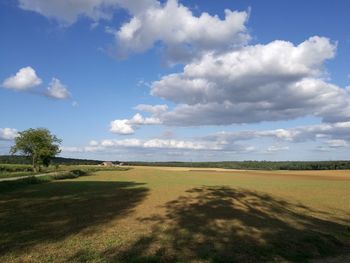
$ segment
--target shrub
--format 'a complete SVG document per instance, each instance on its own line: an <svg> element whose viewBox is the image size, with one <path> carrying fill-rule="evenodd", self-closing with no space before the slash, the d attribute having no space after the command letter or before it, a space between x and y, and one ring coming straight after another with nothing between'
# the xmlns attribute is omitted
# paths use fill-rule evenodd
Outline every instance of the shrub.
<svg viewBox="0 0 350 263"><path fill-rule="evenodd" d="M88 172L84 170L74 169L76 170L71 170L70 172L75 175L80 176L84 176L88 174Z"/></svg>
<svg viewBox="0 0 350 263"><path fill-rule="evenodd" d="M88 175L88 172L83 170L75 169L76 170L66 171L59 172L52 176L55 180L71 179L78 178L78 177Z"/></svg>

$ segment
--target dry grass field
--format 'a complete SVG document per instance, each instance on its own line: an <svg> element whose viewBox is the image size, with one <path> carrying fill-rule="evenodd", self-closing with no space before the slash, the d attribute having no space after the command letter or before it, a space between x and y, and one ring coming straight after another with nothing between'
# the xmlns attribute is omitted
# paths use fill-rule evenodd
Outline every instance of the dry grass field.
<svg viewBox="0 0 350 263"><path fill-rule="evenodd" d="M22 187L14 190L0 192L0 262L307 262L315 260L319 262L343 262L350 252L350 171L240 171L213 169L135 167L127 171L101 171L89 176Z"/></svg>

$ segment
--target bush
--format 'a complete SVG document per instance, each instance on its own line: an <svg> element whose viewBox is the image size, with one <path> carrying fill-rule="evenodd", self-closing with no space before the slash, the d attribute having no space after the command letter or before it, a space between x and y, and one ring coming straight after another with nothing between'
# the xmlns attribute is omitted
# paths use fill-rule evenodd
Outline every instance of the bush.
<svg viewBox="0 0 350 263"><path fill-rule="evenodd" d="M76 170L66 171L59 172L52 176L55 180L71 179L78 178L78 177L88 175L88 172L83 170L75 169Z"/></svg>
<svg viewBox="0 0 350 263"><path fill-rule="evenodd" d="M79 176L83 176L88 175L88 172L84 170L74 169L76 170L71 170L70 172L75 175Z"/></svg>

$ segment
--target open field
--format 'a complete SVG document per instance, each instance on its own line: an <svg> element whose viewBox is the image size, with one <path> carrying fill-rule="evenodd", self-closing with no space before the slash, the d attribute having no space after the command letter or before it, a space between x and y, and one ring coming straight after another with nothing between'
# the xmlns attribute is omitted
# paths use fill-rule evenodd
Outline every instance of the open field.
<svg viewBox="0 0 350 263"><path fill-rule="evenodd" d="M350 245L350 171L234 171L217 169L140 167L125 171L101 171L89 176L28 186L0 193L0 262L304 262L327 259L340 256L339 262L349 259Z"/></svg>

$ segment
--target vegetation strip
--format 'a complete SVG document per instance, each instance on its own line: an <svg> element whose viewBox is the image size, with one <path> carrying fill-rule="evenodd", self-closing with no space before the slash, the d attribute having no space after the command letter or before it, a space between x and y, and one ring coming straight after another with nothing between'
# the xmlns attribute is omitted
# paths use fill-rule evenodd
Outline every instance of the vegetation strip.
<svg viewBox="0 0 350 263"><path fill-rule="evenodd" d="M11 178L11 177L0 179L0 193L5 192L9 190L13 190L23 186L35 184L40 184L56 180L73 179L83 176L88 176L95 172L100 171L126 171L130 169L126 167L113 167L109 168L99 167L89 167L91 168L79 169L73 169L64 171L54 172L43 174L39 174L28 176Z"/></svg>

